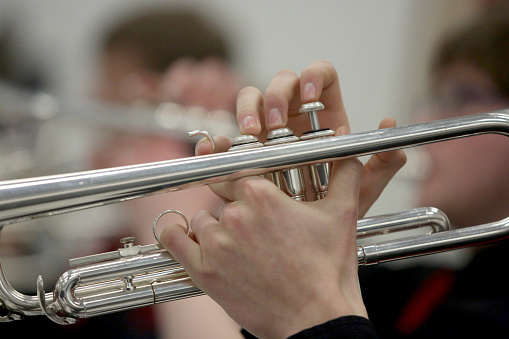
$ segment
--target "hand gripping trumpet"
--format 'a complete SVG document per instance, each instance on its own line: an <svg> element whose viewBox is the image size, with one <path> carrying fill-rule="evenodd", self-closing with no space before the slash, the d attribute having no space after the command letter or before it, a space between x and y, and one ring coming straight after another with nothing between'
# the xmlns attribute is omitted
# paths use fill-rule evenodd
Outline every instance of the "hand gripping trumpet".
<svg viewBox="0 0 509 339"><path fill-rule="evenodd" d="M492 133L509 136L509 111L501 111L333 137L331 131L319 127L316 112L322 107L317 102L301 110L310 115L312 128L310 132L299 138L286 129L271 133L265 145L248 136L236 139L230 152L124 167L9 181L0 183L0 230L7 225L28 220L141 197L157 193L167 192L248 175L264 175L297 200L305 200L301 167L309 165L313 183L312 194L317 200L325 195L328 175L328 163L333 160L366 155L481 134ZM79 319L203 294L193 283L181 265L157 244L140 246L134 245L132 238L123 238L124 247L114 251L70 260L70 270L62 274L51 294L44 291L42 277L37 280L37 296L30 296L19 293L8 282L0 266L0 321L13 321L28 316L44 314L57 323L70 325ZM449 230L448 218L441 212L432 207L358 220L358 238L417 227L426 226L431 230L426 234L358 246L358 264L365 265L439 252L501 240L509 237L509 217L499 221L458 230Z"/></svg>

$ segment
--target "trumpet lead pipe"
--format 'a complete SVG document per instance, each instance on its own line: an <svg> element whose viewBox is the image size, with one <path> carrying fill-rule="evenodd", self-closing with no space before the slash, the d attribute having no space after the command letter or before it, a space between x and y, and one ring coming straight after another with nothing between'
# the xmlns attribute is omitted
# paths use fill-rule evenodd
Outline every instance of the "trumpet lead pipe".
<svg viewBox="0 0 509 339"><path fill-rule="evenodd" d="M8 181L0 183L0 227L13 223L40 217L128 200L152 194L176 190L249 175L257 175L274 170L287 168L302 164L322 163L344 158L355 157L480 134L492 133L509 135L509 111L500 111L392 128L310 140L240 151L215 154L144 164L58 175Z"/></svg>

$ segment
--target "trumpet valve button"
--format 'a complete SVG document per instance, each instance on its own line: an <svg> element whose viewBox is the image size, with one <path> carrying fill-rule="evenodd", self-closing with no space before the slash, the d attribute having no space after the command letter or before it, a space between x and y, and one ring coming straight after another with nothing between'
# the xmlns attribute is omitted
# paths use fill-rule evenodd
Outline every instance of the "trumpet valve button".
<svg viewBox="0 0 509 339"><path fill-rule="evenodd" d="M306 113L310 111L324 110L324 105L320 101L316 101L316 102L307 103L302 105L301 106L299 110L300 113Z"/></svg>
<svg viewBox="0 0 509 339"><path fill-rule="evenodd" d="M269 132L267 136L267 141L265 144L266 146L285 143L289 142L298 141L299 139L298 137L294 136L294 134L292 130L286 127L284 128L276 129Z"/></svg>
<svg viewBox="0 0 509 339"><path fill-rule="evenodd" d="M311 130L314 131L320 130L320 126L317 114L318 109L319 110L323 110L324 106L320 101L316 101L316 102L307 103L300 106L299 113L308 113L310 120L311 126Z"/></svg>
<svg viewBox="0 0 509 339"><path fill-rule="evenodd" d="M263 146L263 144L258 141L258 138L253 135L245 134L247 135L242 135L237 137L233 139L232 146L233 147L230 147L229 151L233 151L247 149L255 148Z"/></svg>
<svg viewBox="0 0 509 339"><path fill-rule="evenodd" d="M258 138L252 135L246 134L248 135L242 135L237 137L233 139L232 146L236 146L250 143L254 143L258 142Z"/></svg>
<svg viewBox="0 0 509 339"><path fill-rule="evenodd" d="M286 127L285 128L281 128L270 131L267 136L267 139L270 140L278 138L292 136L294 135L292 130Z"/></svg>

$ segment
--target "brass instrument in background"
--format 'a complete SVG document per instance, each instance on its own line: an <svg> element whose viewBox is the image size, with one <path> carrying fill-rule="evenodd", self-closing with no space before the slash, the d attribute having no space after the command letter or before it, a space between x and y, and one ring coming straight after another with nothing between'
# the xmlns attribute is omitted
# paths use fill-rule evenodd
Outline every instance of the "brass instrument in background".
<svg viewBox="0 0 509 339"><path fill-rule="evenodd" d="M173 136L187 138L187 131L194 129L206 130L215 135L219 134L229 136L237 135L238 131L234 115L230 112L223 110L216 110L208 111L199 107L184 107L176 103L168 102L153 107L148 103L141 102L137 105L131 106L101 102L80 98L65 99L40 91L34 91L20 88L6 82L0 82L0 125L34 120L43 121L54 119L69 119L72 123L89 124L95 128L104 128L110 130L130 131L154 135Z"/></svg>
<svg viewBox="0 0 509 339"><path fill-rule="evenodd" d="M11 179L58 173L54 171L76 171L83 168L83 152L76 151L97 137L115 132L143 134L175 138L191 142L187 132L194 129L205 130L214 135L237 136L239 132L234 115L230 112L218 109L209 111L199 107L186 107L170 101L157 105L145 102L138 102L132 106L95 101L84 98L59 97L48 93L21 88L0 80L0 159L0 177ZM60 150L63 139L67 148L73 148L72 152Z"/></svg>
<svg viewBox="0 0 509 339"><path fill-rule="evenodd" d="M509 136L509 110L339 136L332 136L330 131L319 127L315 112L321 108L318 102L302 108L302 112L310 114L312 125L311 132L298 138L286 129L273 133L265 145L249 136L236 139L231 152L123 167L0 182L0 231L5 226L36 218L124 201L164 192L168 192L249 175L265 175L298 201L305 198L301 167L310 166L315 200L322 198L326 192L328 163L333 160L355 157L481 134L494 133ZM123 238L124 247L114 251L70 260L71 268L60 277L52 293L45 293L42 278L37 280L38 296L23 295L12 288L0 268L0 321L13 321L28 316L44 314L57 323L70 324L80 319L203 294L193 283L181 265L157 244L139 246L133 244L133 238ZM358 238L418 227L426 227L431 230L426 234L359 246L358 251L359 266L434 253L501 240L509 236L509 217L500 221L458 230L449 230L448 218L436 208L421 208L406 212L363 219L358 222Z"/></svg>

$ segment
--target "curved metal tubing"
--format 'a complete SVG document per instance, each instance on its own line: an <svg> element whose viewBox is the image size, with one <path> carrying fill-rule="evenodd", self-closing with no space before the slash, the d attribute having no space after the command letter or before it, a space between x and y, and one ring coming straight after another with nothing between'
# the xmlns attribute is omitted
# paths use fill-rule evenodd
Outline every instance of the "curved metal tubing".
<svg viewBox="0 0 509 339"><path fill-rule="evenodd" d="M85 318L163 302L176 300L204 294L193 283L181 265L156 244L123 248L116 251L74 259L71 264L72 268L64 273L57 282L51 299L45 296L40 304L51 306L46 310L43 306L41 311L53 320L61 324L76 322L73 318ZM431 226L431 233L449 230L449 223L443 212L435 208L418 208L413 210L358 220L359 229L357 233L359 238L368 234L378 234L428 226ZM68 315L62 319L55 316L57 312ZM39 278L40 289L42 293L42 278Z"/></svg>
<svg viewBox="0 0 509 339"><path fill-rule="evenodd" d="M431 228L428 234L446 231L450 229L450 224L446 215L438 209L433 207L421 207L399 213L389 214L366 218L358 220L357 227L357 238L360 239L372 236L381 235L413 229L425 227Z"/></svg>
<svg viewBox="0 0 509 339"><path fill-rule="evenodd" d="M502 220L490 223L454 230L432 234L424 236L418 236L359 247L358 252L358 259L359 265L368 265L414 257L458 249L466 247L491 243L503 240L509 238L509 217Z"/></svg>

